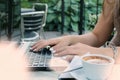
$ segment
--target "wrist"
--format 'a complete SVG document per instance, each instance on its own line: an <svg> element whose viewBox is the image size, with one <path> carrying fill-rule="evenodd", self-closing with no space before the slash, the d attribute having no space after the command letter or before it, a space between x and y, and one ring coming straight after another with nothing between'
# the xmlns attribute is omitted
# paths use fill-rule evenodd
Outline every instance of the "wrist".
<svg viewBox="0 0 120 80"><path fill-rule="evenodd" d="M73 36L69 35L68 36L64 36L63 39L64 40L69 43L70 46L72 44L74 39Z"/></svg>
<svg viewBox="0 0 120 80"><path fill-rule="evenodd" d="M108 47L106 48L100 47L102 48L94 48L94 52L92 53L100 54L112 57L114 56L113 51L112 49Z"/></svg>
<svg viewBox="0 0 120 80"><path fill-rule="evenodd" d="M117 50L116 46L112 46L110 47L113 51L113 58L116 59L118 54L118 50Z"/></svg>
<svg viewBox="0 0 120 80"><path fill-rule="evenodd" d="M118 55L118 50L116 46L112 43L110 42L106 42L106 47L108 47L112 49L113 55L113 57L115 60Z"/></svg>

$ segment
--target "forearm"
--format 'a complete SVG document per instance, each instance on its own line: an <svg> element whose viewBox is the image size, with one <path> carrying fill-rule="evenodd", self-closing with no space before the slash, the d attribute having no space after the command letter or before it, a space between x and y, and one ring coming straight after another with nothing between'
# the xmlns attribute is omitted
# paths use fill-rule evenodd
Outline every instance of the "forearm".
<svg viewBox="0 0 120 80"><path fill-rule="evenodd" d="M71 44L75 44L80 42L81 43L85 44L96 47L96 46L100 46L99 43L99 41L98 41L96 36L91 32L92 33L89 33L81 35L75 35L69 36Z"/></svg>
<svg viewBox="0 0 120 80"><path fill-rule="evenodd" d="M75 35L69 36L70 40L71 40L71 44L75 44L79 42L82 43L86 44L91 46L98 47L102 46L108 39L109 38L111 33L112 33L114 26L113 25L113 21L112 17L108 18L103 16L103 14L101 14L100 18L98 20L97 25L96 23L95 27L91 33L89 33L81 35Z"/></svg>

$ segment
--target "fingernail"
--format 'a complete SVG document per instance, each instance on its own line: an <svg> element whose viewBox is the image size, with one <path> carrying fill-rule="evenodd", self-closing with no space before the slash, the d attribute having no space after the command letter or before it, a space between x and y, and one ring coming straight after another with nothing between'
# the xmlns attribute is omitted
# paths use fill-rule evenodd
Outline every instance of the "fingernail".
<svg viewBox="0 0 120 80"><path fill-rule="evenodd" d="M53 53L57 52L52 48L50 48L50 51Z"/></svg>
<svg viewBox="0 0 120 80"><path fill-rule="evenodd" d="M50 48L50 51L53 51L53 48Z"/></svg>
<svg viewBox="0 0 120 80"><path fill-rule="evenodd" d="M50 46L46 46L47 49L50 49Z"/></svg>
<svg viewBox="0 0 120 80"><path fill-rule="evenodd" d="M30 50L32 50L32 47L30 47Z"/></svg>
<svg viewBox="0 0 120 80"><path fill-rule="evenodd" d="M38 50L36 49L32 50L34 51Z"/></svg>

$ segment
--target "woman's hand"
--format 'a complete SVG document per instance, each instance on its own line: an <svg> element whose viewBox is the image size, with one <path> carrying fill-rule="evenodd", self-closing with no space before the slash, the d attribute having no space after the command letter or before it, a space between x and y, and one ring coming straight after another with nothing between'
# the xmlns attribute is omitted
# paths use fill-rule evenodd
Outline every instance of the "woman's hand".
<svg viewBox="0 0 120 80"><path fill-rule="evenodd" d="M42 48L43 48L49 45L50 47L51 45L54 50L58 50L59 48L67 46L71 44L71 41L70 38L71 40L70 36L65 36L63 37L55 38L47 40L41 40L36 43L32 46L32 50L37 51Z"/></svg>
<svg viewBox="0 0 120 80"><path fill-rule="evenodd" d="M69 46L66 46L55 49L55 53L54 54L55 56L59 56L72 55L79 55L80 56L88 52L92 52L91 53L95 51L96 51L97 48L89 46L85 44L79 43L77 43L77 44Z"/></svg>

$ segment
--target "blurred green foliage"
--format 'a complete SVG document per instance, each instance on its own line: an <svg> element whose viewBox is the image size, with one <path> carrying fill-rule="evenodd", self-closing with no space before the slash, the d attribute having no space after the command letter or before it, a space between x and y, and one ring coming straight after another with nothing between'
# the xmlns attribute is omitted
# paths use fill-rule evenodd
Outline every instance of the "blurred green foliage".
<svg viewBox="0 0 120 80"><path fill-rule="evenodd" d="M13 9L14 13L14 22L15 20L14 24L16 28L17 27L20 21L20 9L21 7L24 8L32 8L32 4L35 3L47 3L48 5L48 9L46 25L45 29L47 30L51 30L60 31L62 26L61 15L61 0L14 0L14 2L18 4L14 5ZM65 2L65 8L64 10L65 14L64 31L76 31L77 33L78 29L78 24L80 21L79 22L80 17L79 16L80 4L80 0L64 0ZM102 6L103 0L98 0L99 1L97 5L97 0L88 0L84 0L85 5L84 14L85 12L84 17L84 23L83 23L85 30L92 30L94 27L96 23L98 18L98 14L101 12L102 8ZM0 2L0 6L3 11L6 10L7 10L2 3L7 1L1 0ZM96 13L97 9L96 5L100 6L98 8L98 13ZM21 2L21 5L20 4Z"/></svg>
<svg viewBox="0 0 120 80"><path fill-rule="evenodd" d="M85 0L85 16L84 14L85 18L84 25L86 30L92 30L94 27L97 21L102 10L102 8L103 0L98 0L98 3L97 0ZM97 6L98 6L98 7L97 8Z"/></svg>
<svg viewBox="0 0 120 80"><path fill-rule="evenodd" d="M30 8L32 7L32 3L47 3L48 5L48 9L47 18L45 30L51 30L60 31L62 26L61 15L61 4L62 6L61 1L63 0L21 0L21 6L26 8ZM64 29L65 33L67 31L76 31L77 33L78 29L78 23L80 22L79 19L80 19L79 14L80 10L79 12L80 8L80 0L64 0L65 2L65 10L64 8L65 16L64 25ZM102 6L103 0L98 0L99 1L97 5L97 0L88 0L84 0L85 5L84 14L84 23L83 23L85 30L92 30L94 27L97 21L99 13L101 12L102 8ZM96 13L97 9L96 5L97 6L98 4L98 13Z"/></svg>
<svg viewBox="0 0 120 80"><path fill-rule="evenodd" d="M1 0L0 3L0 24L1 22L0 26L2 26L2 30L3 29L7 27L9 27L8 21L8 17L9 9L8 1L4 0ZM20 22L21 8L21 4L20 6L21 1L19 0L13 0L12 5L11 3L12 11L11 10L12 14L11 16L14 17L11 19L13 19L12 23L13 21L13 26L12 27L16 28L20 26Z"/></svg>

